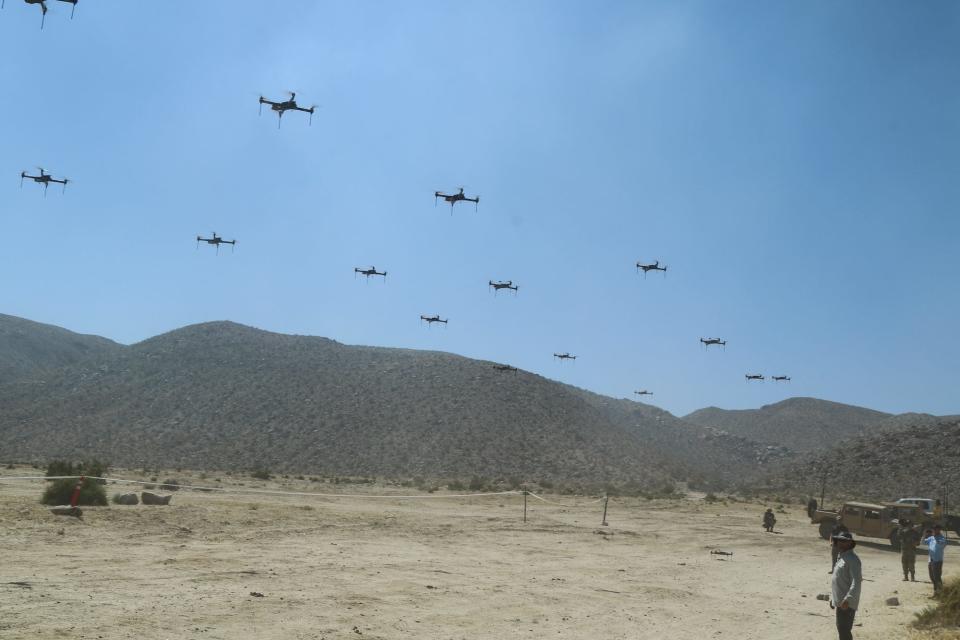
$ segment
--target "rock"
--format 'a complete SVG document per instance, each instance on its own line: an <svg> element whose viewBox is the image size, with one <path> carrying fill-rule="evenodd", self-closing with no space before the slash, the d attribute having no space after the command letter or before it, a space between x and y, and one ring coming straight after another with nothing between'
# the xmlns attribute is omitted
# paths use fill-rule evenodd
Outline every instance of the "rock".
<svg viewBox="0 0 960 640"><path fill-rule="evenodd" d="M135 505L139 504L139 500L136 493L126 493L117 495L115 502L121 505Z"/></svg>
<svg viewBox="0 0 960 640"><path fill-rule="evenodd" d="M830 599L830 595L828 594L818 594L816 597L817 600L825 601L829 601Z"/></svg>
<svg viewBox="0 0 960 640"><path fill-rule="evenodd" d="M143 491L141 494L141 498L144 505L169 505L172 495L162 496L151 492Z"/></svg>
<svg viewBox="0 0 960 640"><path fill-rule="evenodd" d="M68 505L66 505L52 507L50 510L54 515L71 516L79 518L82 517L82 509Z"/></svg>
<svg viewBox="0 0 960 640"><path fill-rule="evenodd" d="M899 599L896 597L890 597L885 600L885 604L889 606L899 606L900 604Z"/></svg>
<svg viewBox="0 0 960 640"><path fill-rule="evenodd" d="M263 593L259 592L252 591L251 593L250 591L250 596L255 597L261 598L265 597Z"/></svg>

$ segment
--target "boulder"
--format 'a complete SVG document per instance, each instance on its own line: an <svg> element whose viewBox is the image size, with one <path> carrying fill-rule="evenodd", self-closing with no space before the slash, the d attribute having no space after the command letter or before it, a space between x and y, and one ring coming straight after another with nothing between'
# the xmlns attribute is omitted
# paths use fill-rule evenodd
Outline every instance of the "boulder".
<svg viewBox="0 0 960 640"><path fill-rule="evenodd" d="M118 494L115 500L116 504L123 505L135 505L139 504L139 499L136 493L126 493L124 494Z"/></svg>
<svg viewBox="0 0 960 640"><path fill-rule="evenodd" d="M145 491L141 492L141 499L144 505L168 505L173 495L165 495L165 496Z"/></svg>
<svg viewBox="0 0 960 640"><path fill-rule="evenodd" d="M895 597L890 597L885 600L885 604L889 606L899 606L900 604L899 600L898 598L894 596Z"/></svg>

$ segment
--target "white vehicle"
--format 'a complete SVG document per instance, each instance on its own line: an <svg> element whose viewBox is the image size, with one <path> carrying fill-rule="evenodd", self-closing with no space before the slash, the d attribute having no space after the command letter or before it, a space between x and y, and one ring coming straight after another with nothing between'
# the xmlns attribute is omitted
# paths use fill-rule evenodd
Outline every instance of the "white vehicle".
<svg viewBox="0 0 960 640"><path fill-rule="evenodd" d="M941 501L927 498L901 498L896 501L897 504L913 504L921 507L926 514L938 517L941 515L942 509L939 502Z"/></svg>

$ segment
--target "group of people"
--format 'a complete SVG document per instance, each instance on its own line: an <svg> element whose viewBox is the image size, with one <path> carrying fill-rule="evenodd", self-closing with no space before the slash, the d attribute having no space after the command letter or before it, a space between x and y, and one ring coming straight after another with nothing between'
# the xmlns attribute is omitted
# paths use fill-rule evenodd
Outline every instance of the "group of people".
<svg viewBox="0 0 960 640"><path fill-rule="evenodd" d="M838 522L831 532L832 581L830 605L836 612L836 625L840 640L852 640L852 629L860 598L862 579L861 561L854 551L856 542L846 527ZM917 545L923 544L928 547L928 569L935 596L942 590L942 574L944 554L946 542L941 525L937 524L920 535L908 519L900 522L897 534L901 550L901 561L905 580L915 581L915 566Z"/></svg>

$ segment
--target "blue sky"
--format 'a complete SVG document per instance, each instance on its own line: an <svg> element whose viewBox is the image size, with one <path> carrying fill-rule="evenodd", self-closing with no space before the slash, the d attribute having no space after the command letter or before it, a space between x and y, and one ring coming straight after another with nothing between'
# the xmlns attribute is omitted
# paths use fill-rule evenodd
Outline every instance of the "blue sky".
<svg viewBox="0 0 960 640"><path fill-rule="evenodd" d="M227 319L275 331L327 336L345 343L442 350L511 364L613 396L630 397L635 389L654 390L653 403L680 414L708 405L745 409L803 394L895 412L959 413L960 202L960 5L954 2L341 2L81 2L71 22L68 5L54 1L42 32L38 8L9 0L0 15L0 200L0 311L130 343L194 322ZM300 103L320 105L309 128L304 114L288 114L279 132L273 114L257 115L257 96L279 97L296 89ZM75 180L64 194L19 182L19 172L39 165ZM460 187L481 196L481 206L434 207L432 192ZM194 236L214 231L239 241L235 253L195 247ZM387 283L354 278L352 268L371 264L389 271ZM792 375L791 384L745 383L746 372ZM488 279L513 279L520 295L488 292ZM669 275L635 273L634 262L660 259ZM450 317L448 328L420 326L420 313ZM727 338L726 351L700 348L701 335ZM555 350L576 353L576 364L553 361Z"/></svg>

